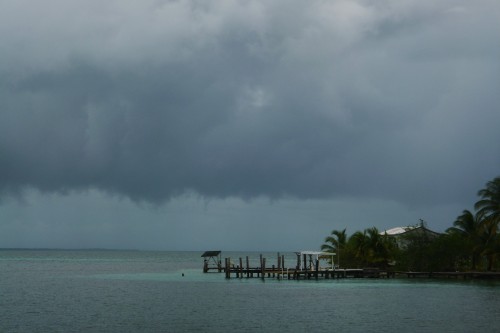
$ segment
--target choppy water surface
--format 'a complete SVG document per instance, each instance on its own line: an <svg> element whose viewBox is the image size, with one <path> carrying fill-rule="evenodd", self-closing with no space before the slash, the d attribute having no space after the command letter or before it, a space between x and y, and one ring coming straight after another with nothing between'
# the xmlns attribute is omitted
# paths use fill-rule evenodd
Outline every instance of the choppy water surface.
<svg viewBox="0 0 500 333"><path fill-rule="evenodd" d="M498 316L500 312L500 282L472 281L395 279L386 280L358 279L307 281L286 281L251 279L225 279L222 273L203 274L201 252L94 251L2 250L0 254L0 332L198 332L219 332L223 331L248 332L258 331L272 332L282 330L290 332L317 331L362 332L428 332L441 331L470 332L475 331L500 332ZM233 258L249 255L237 253L222 253ZM263 254L268 258L274 258L277 254ZM249 254L256 261L259 254ZM293 260L293 255L289 254L286 260Z"/></svg>

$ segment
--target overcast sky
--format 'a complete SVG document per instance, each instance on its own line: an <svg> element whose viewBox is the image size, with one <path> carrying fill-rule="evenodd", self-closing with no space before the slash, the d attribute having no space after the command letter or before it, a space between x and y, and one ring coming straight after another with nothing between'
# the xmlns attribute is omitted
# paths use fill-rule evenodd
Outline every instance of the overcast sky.
<svg viewBox="0 0 500 333"><path fill-rule="evenodd" d="M444 231L464 209L472 209L479 189L500 173L500 2L493 0L390 0L370 1L354 0L266 1L80 0L12 1L0 1L0 247L125 248L176 250L288 250L317 249L332 229L347 229L348 234L373 226L383 229L414 224L423 218L433 230Z"/></svg>

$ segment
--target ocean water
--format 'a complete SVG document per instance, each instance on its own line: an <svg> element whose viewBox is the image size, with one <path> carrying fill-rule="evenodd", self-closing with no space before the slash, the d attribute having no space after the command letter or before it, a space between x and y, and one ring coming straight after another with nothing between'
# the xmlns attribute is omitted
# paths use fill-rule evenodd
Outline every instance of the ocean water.
<svg viewBox="0 0 500 333"><path fill-rule="evenodd" d="M213 273L203 274L201 252L100 251L46 250L0 250L0 332L273 332L442 332L500 332L500 283L496 281L469 281L414 279L379 279L299 280L224 279L224 274ZM248 255L256 264L260 253L223 253L223 257L239 258ZM294 254L286 254L287 266L294 266ZM276 253L263 253L269 262L274 260Z"/></svg>

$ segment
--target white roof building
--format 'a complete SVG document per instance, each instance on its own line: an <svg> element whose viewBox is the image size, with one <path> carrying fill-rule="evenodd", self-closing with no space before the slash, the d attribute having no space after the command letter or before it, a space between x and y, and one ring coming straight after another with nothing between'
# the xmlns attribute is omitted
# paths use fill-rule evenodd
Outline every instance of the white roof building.
<svg viewBox="0 0 500 333"><path fill-rule="evenodd" d="M423 225L417 225L415 226L397 227L386 230L379 233L381 235L387 235L396 238L397 242L399 246L405 246L406 242L403 236L413 234L420 235L424 234L431 238L434 238L440 235L440 234L429 229L428 229Z"/></svg>
<svg viewBox="0 0 500 333"><path fill-rule="evenodd" d="M380 235L384 235L386 234L390 236L396 236L404 234L412 231L417 232L423 233L430 234L433 236L437 236L440 234L427 228L423 225L414 225L416 226L397 227L386 230L379 233Z"/></svg>
<svg viewBox="0 0 500 333"><path fill-rule="evenodd" d="M393 235L393 236L402 234L412 230L416 228L417 227L409 226L407 227L397 227L380 232L381 235L385 235L385 234L389 235Z"/></svg>

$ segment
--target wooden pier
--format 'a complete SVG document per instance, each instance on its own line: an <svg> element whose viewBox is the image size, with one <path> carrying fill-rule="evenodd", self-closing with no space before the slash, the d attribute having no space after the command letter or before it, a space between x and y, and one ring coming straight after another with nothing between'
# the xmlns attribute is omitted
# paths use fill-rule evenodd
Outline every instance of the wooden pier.
<svg viewBox="0 0 500 333"><path fill-rule="evenodd" d="M222 270L224 272L227 279L233 278L259 278L264 279L268 278L294 280L328 279L351 278L388 278L396 276L393 272L380 270L376 268L352 269L341 269L333 267L320 267L318 259L312 260L312 256L308 259L306 255L303 255L303 260L299 258L296 265L292 268L287 268L285 265L284 256L278 254L276 265L268 265L267 259L260 255L260 265L256 267L250 266L250 261L247 255L244 261L241 256L236 263L232 263L231 258L225 258Z"/></svg>
<svg viewBox="0 0 500 333"><path fill-rule="evenodd" d="M402 271L385 270L377 268L339 268L333 265L329 265L329 267L321 267L319 257L320 252L309 251L297 252L297 260L292 267L285 266L285 256L278 253L276 260L273 265L265 258L261 254L257 265L250 265L250 259L247 255L245 258L239 257L234 263L229 256L222 263L220 251L207 251L202 256L204 260L203 272L207 273L212 270L220 273L224 273L226 279L237 278L259 278L263 280L270 278L281 280L309 280L330 279L353 278L419 278L436 279L440 278L455 279L483 279L500 280L500 272L424 272Z"/></svg>

